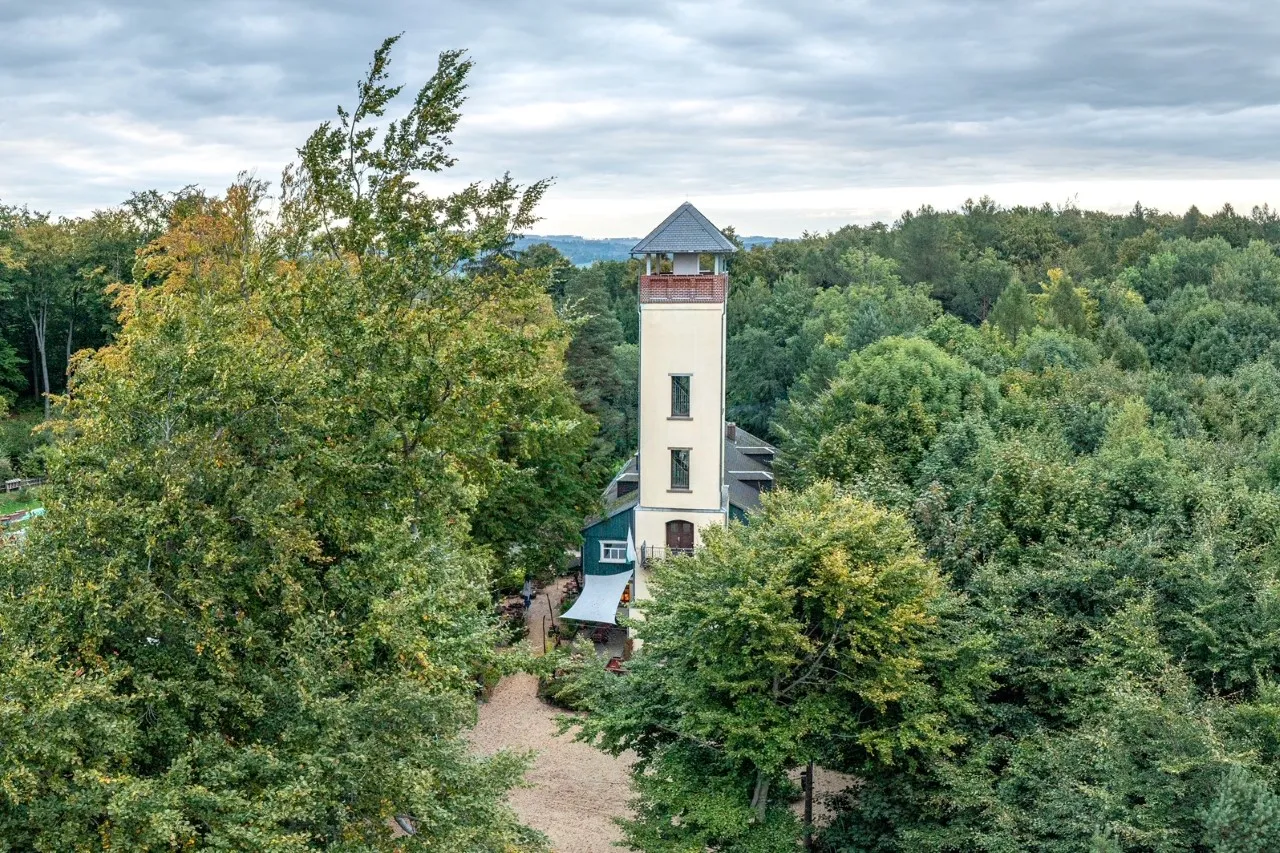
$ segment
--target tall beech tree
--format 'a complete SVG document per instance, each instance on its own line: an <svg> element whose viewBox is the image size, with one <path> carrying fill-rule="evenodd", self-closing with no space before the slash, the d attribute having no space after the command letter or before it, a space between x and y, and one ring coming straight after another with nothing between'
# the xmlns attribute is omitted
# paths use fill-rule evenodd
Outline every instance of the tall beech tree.
<svg viewBox="0 0 1280 853"><path fill-rule="evenodd" d="M118 290L121 329L114 344L80 358L53 456L47 518L33 529L26 549L5 551L0 594L0 849L442 850L463 852L541 849L539 836L520 827L504 800L523 764L516 756L471 757L461 734L474 721L476 672L495 663L490 601L493 551L470 536L471 513L518 468L553 460L571 468L591 436L575 407L527 405L531 394L573 400L562 378L565 335L536 276L523 274L498 255L513 233L527 226L544 184L521 189L508 178L435 199L416 187L413 173L448 167L448 134L457 122L469 61L450 51L399 121L372 128L399 90L385 83L392 38L378 49L355 108L313 134L285 179L278 224L261 215L264 186L246 178L221 198L200 197L142 254L138 284ZM417 835L393 840L391 818L409 820ZM544 497L534 527L565 506Z"/></svg>
<svg viewBox="0 0 1280 853"><path fill-rule="evenodd" d="M74 260L74 240L71 223L65 222L52 222L44 218L30 217L17 228L18 263L11 278L11 286L17 309L25 319L34 347L33 360L33 384L38 397L42 399L45 419L50 417L51 395L49 364L49 352L54 343L51 339L51 323L62 305L79 286Z"/></svg>
<svg viewBox="0 0 1280 853"><path fill-rule="evenodd" d="M768 494L750 524L708 529L704 546L691 557L662 562L653 572L654 598L643 603L644 620L635 624L642 647L622 680L595 671L580 735L615 753L632 748L639 756L632 775L638 794L635 818L624 822L628 845L645 851L782 851L795 849L799 828L778 791L789 770L815 759L857 763L868 773L908 751L945 752L956 743L938 703L963 706L985 679L974 645L946 643L948 598L936 569L923 558L905 518L820 484L803 491Z"/></svg>

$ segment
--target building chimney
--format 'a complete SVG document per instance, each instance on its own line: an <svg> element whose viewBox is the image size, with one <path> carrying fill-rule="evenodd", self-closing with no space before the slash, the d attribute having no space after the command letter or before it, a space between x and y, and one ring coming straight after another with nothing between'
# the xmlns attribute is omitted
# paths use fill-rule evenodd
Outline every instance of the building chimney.
<svg viewBox="0 0 1280 853"><path fill-rule="evenodd" d="M732 422L726 422L725 434L728 441L736 442L736 423Z"/></svg>

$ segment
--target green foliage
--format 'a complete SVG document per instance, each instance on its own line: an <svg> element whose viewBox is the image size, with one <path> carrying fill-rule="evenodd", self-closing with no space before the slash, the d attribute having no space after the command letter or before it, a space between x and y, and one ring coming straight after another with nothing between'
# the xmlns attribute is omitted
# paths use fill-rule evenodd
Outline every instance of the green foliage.
<svg viewBox="0 0 1280 853"><path fill-rule="evenodd" d="M1015 275L1013 267L998 257L994 249L987 247L976 258L965 265L960 283L948 304L950 310L972 322L981 323L987 318L996 303L1013 282Z"/></svg>
<svg viewBox="0 0 1280 853"><path fill-rule="evenodd" d="M944 586L933 567L923 559L905 518L820 484L801 492L769 494L749 525L707 530L705 545L691 557L664 562L652 572L655 593L635 627L643 646L623 679L588 671L594 682L580 736L613 751L636 750L637 815L625 824L629 844L637 849L787 850L796 844L796 823L770 792L782 785L786 771L811 759L836 758L873 772L910 752L941 753L957 744L940 707L963 706L983 677L941 642L946 605ZM939 679L937 666L948 657L948 676Z"/></svg>
<svg viewBox="0 0 1280 853"><path fill-rule="evenodd" d="M1280 847L1280 797L1241 767L1236 766L1229 770L1219 787L1217 796L1204 815L1205 830L1204 844L1214 853L1265 853Z"/></svg>
<svg viewBox="0 0 1280 853"><path fill-rule="evenodd" d="M1004 289L997 301L990 318L992 323L1012 341L1016 344L1020 335L1035 327L1036 317L1034 307L1024 285L1019 280L1015 280Z"/></svg>
<svg viewBox="0 0 1280 853"><path fill-rule="evenodd" d="M980 371L922 339L888 338L852 355L839 365L838 376L814 403L791 406L782 421L785 451L795 462L790 475L801 483L824 479L847 481L875 471L890 471L908 481L934 438L945 424L973 411L987 411L995 405L995 389Z"/></svg>
<svg viewBox="0 0 1280 853"><path fill-rule="evenodd" d="M785 454L779 473L797 484L832 478L850 493L908 513L926 552L965 595L940 627L956 648L975 648L994 685L973 703L946 705L946 728L963 739L942 754L913 751L871 772L859 754L835 750L819 759L862 779L822 842L831 850L1170 850L1269 849L1280 766L1278 553L1280 460L1276 230L1270 210L1170 216L1138 206L1123 216L1044 207L1003 209L986 198L951 214L925 209L894 224L847 228L756 251L739 265L756 279L734 278L739 298L730 304L730 394L752 418L770 410ZM688 746L644 793L654 810L644 824L657 834L663 814L697 811L693 791L718 791L744 773ZM783 281L816 288L806 317L773 308ZM635 719L662 719L662 704L636 712ZM689 845L715 846L713 834L689 834ZM983 321L982 293L996 293L1000 295ZM1044 293L1029 294L1022 281L1045 281ZM946 313L917 312L936 297ZM928 286L927 294L903 286L897 276Z"/></svg>
<svg viewBox="0 0 1280 853"><path fill-rule="evenodd" d="M223 199L193 188L135 193L122 207L71 220L0 206L0 398L22 403L0 428L0 455L17 475L53 474L48 517L33 524L27 550L6 552L0 579L0 770L0 848L387 849L386 816L411 812L425 831L412 845L469 851L537 846L501 802L520 762L469 759L462 744L476 689L511 665L492 653L489 586L555 565L609 468L636 449L638 342L635 262L573 267L546 245L511 251L546 185L498 180L437 199L417 185L420 173L445 170L470 61L451 51L405 111L386 80L390 41L376 55L355 107L313 133L283 181L277 221L259 215L263 187L243 180ZM889 224L850 226L733 254L729 260L727 417L784 445L780 475L799 485L837 479L839 493L787 498L760 530L730 528L694 561L663 570L686 602L646 627L653 639L626 679L591 668L554 684L567 703L599 702L598 730L643 756L630 844L647 850L792 850L797 830L781 770L811 757L861 778L822 843L830 850L1252 851L1276 848L1276 794L1280 787L1280 259L1280 217L1271 209L1106 214L1067 206L1003 207L985 197L948 212L925 207ZM794 626L825 630L791 576L822 586L811 546L849 555L859 519L889 544L917 540L960 594L934 597L911 653L874 643L849 683L805 684L803 704L778 703L762 686L806 654ZM902 656L900 695L876 705L859 689ZM369 125L391 111L405 116L377 132ZM61 438L30 429L48 415Z"/></svg>
<svg viewBox="0 0 1280 853"><path fill-rule="evenodd" d="M592 679L585 672L590 668L594 670L600 667L594 644L590 640L574 636L568 655L556 651L553 666L539 678L538 696L545 701L562 708L573 711L583 711L591 700Z"/></svg>
<svg viewBox="0 0 1280 853"><path fill-rule="evenodd" d="M576 392L579 406L599 420L600 426L595 454L603 464L602 475L607 478L615 461L629 456L634 450L636 439L634 407L626 405L628 395L634 398L635 390L624 381L623 371L614 356L615 349L624 343L622 326L612 311L603 265L597 265L585 270L563 270L560 303L562 313L576 326L566 354L566 377ZM594 486L601 474L591 480Z"/></svg>
<svg viewBox="0 0 1280 853"><path fill-rule="evenodd" d="M436 200L421 193L411 175L444 167L468 63L450 52L404 116L378 136L370 126L399 90L384 84L390 40L377 53L355 109L313 134L286 178L279 224L261 218L262 185L244 179L223 198L202 198L150 246L140 261L148 286L120 290L121 327L116 343L81 359L50 462L47 519L34 525L26 548L5 552L0 577L1 728L0 845L8 849L457 850L542 849L538 836L519 825L504 798L525 763L517 756L472 757L462 734L474 720L476 686L500 671L489 591L494 547L544 555L566 536L564 519L580 510L562 492L590 434L560 371L565 334L536 275L494 255L528 219L542 185L522 191L506 179ZM526 502L527 537L471 523L485 497ZM527 470L562 465L555 477L529 492ZM411 816L417 836L393 840L389 820Z"/></svg>
<svg viewBox="0 0 1280 853"><path fill-rule="evenodd" d="M1078 369L1096 364L1099 360L1097 349L1090 341L1059 330L1036 329L1024 337L1018 349L1022 355L1018 363L1024 370L1039 373L1056 368Z"/></svg>
<svg viewBox="0 0 1280 853"><path fill-rule="evenodd" d="M42 476L43 466L34 466L32 462L43 457L43 447L50 441L48 432L37 428L42 421L41 410L28 408L10 413L7 417L0 419L0 453L9 464L13 472L20 472L25 476Z"/></svg>

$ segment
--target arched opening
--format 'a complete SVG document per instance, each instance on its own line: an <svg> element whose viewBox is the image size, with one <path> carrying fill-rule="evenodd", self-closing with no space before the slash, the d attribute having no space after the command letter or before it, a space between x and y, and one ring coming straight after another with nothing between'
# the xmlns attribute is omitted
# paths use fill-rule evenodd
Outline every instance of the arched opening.
<svg viewBox="0 0 1280 853"><path fill-rule="evenodd" d="M692 522L681 520L673 520L666 523L666 546L669 554L686 554L692 552L694 545L694 526Z"/></svg>

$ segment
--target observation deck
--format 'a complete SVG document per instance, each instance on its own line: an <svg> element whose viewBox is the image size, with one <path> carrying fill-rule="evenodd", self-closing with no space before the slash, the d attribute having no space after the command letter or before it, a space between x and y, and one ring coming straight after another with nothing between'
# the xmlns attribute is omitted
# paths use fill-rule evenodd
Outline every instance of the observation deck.
<svg viewBox="0 0 1280 853"><path fill-rule="evenodd" d="M639 302L644 303L724 303L727 286L727 274L704 273L702 274L664 274L642 275L640 279Z"/></svg>

